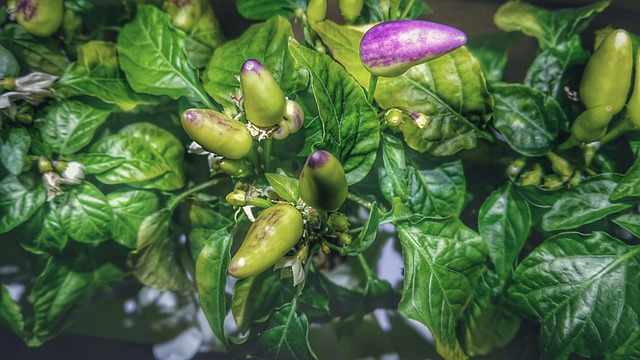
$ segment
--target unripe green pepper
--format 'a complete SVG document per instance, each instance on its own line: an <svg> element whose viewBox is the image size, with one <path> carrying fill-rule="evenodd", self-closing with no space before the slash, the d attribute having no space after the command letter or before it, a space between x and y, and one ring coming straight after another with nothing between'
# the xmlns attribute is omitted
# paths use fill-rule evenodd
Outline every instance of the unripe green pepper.
<svg viewBox="0 0 640 360"><path fill-rule="evenodd" d="M338 235L338 240L344 245L349 245L352 243L352 239L351 235L344 233L342 233Z"/></svg>
<svg viewBox="0 0 640 360"><path fill-rule="evenodd" d="M235 159L240 159L249 153L252 147L253 139L249 131L242 122L231 119L225 115L216 111L208 109L189 109L183 112L181 119L182 126L191 139L208 151L212 152L226 158Z"/></svg>
<svg viewBox="0 0 640 360"><path fill-rule="evenodd" d="M402 111L398 109L393 108L388 110L385 114L385 120L389 126L393 127L393 128L397 127L401 125L403 121L404 115Z"/></svg>
<svg viewBox="0 0 640 360"><path fill-rule="evenodd" d="M540 164L536 163L533 169L525 172L520 176L521 185L525 186L528 185L532 185L536 186L540 185L542 178L542 168Z"/></svg>
<svg viewBox="0 0 640 360"><path fill-rule="evenodd" d="M211 164L211 170L221 172L228 175L232 177L239 178L249 176L254 174L254 170L252 165L246 158L238 159L220 158L216 158Z"/></svg>
<svg viewBox="0 0 640 360"><path fill-rule="evenodd" d="M14 10L14 14L18 23L29 33L35 36L46 37L54 33L60 26L62 22L64 9L63 0L15 0Z"/></svg>
<svg viewBox="0 0 640 360"><path fill-rule="evenodd" d="M468 37L461 31L452 27L432 22L417 20L396 20L381 23L370 28L363 37L360 44L360 57L363 64L370 73L377 76L392 77L399 76L412 67L443 55L458 48L466 43Z"/></svg>
<svg viewBox="0 0 640 360"><path fill-rule="evenodd" d="M579 143L589 143L600 140L606 133L608 125L614 114L612 105L600 105L586 110L579 115L572 124L571 131L571 137Z"/></svg>
<svg viewBox="0 0 640 360"><path fill-rule="evenodd" d="M308 4L306 12L307 18L311 21L316 22L320 22L325 20L327 13L327 0L310 0Z"/></svg>
<svg viewBox="0 0 640 360"><path fill-rule="evenodd" d="M626 102L631 83L631 76L633 63L632 52L632 40L626 31L619 29L612 32L605 37L588 61L581 79L579 87L579 95L581 100L588 109L603 105L611 107L612 116L617 114L623 107Z"/></svg>
<svg viewBox="0 0 640 360"><path fill-rule="evenodd" d="M637 52L635 71L635 79L632 94L627 104L626 114L625 119L635 128L640 128L640 51Z"/></svg>
<svg viewBox="0 0 640 360"><path fill-rule="evenodd" d="M303 233L303 219L300 213L294 206L287 204L277 204L266 209L258 216L246 235L242 244L231 260L228 269L230 275L237 278L245 278L258 275L271 267L291 249L300 239Z"/></svg>
<svg viewBox="0 0 640 360"><path fill-rule="evenodd" d="M304 121L304 111L300 105L294 100L287 99L284 113L283 115L284 119L288 125L290 134L294 134L298 132L302 128Z"/></svg>
<svg viewBox="0 0 640 360"><path fill-rule="evenodd" d="M246 114L247 120L259 127L269 127L274 125L281 121L285 110L286 100L284 94L270 72L257 60L251 59L244 62L241 69L240 76L240 81L243 94L244 109Z"/></svg>
<svg viewBox="0 0 640 360"><path fill-rule="evenodd" d="M348 186L344 170L338 159L328 152L323 150L318 150L309 155L299 177L299 192L302 199L306 204L318 210L328 212L337 211L346 199L348 191Z"/></svg>
<svg viewBox="0 0 640 360"><path fill-rule="evenodd" d="M338 5L342 16L345 22L349 24L354 22L359 16L363 8L364 4L364 0L339 0Z"/></svg>
<svg viewBox="0 0 640 360"><path fill-rule="evenodd" d="M552 152L548 152L546 155L550 161L552 166L552 171L559 176L564 179L568 179L573 173L573 169L567 160L556 154Z"/></svg>
<svg viewBox="0 0 640 360"><path fill-rule="evenodd" d="M199 0L168 0L164 2L163 7L164 11L168 13L172 18L172 26L188 33L194 28L198 21L202 17L203 11L203 1Z"/></svg>

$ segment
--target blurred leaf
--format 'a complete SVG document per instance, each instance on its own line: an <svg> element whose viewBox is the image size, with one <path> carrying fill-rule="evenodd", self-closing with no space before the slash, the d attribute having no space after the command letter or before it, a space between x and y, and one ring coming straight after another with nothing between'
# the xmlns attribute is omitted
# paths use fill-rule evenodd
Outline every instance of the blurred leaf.
<svg viewBox="0 0 640 360"><path fill-rule="evenodd" d="M30 173L27 173L20 176L10 175L6 176L0 183L0 233L4 233L19 225L27 220L45 203L47 196L44 186L40 178Z"/></svg>
<svg viewBox="0 0 640 360"><path fill-rule="evenodd" d="M0 44L9 50L15 57L21 65L24 70L38 71L54 75L60 75L64 72L68 65L65 56L52 37L36 37L29 34L19 24L9 24L0 31Z"/></svg>
<svg viewBox="0 0 640 360"><path fill-rule="evenodd" d="M281 16L285 18L290 19L294 17L294 13L297 8L306 10L307 4L305 0L238 0L236 3L237 10L245 18L253 20L267 20L275 16Z"/></svg>
<svg viewBox="0 0 640 360"><path fill-rule="evenodd" d="M486 80L490 82L502 81L504 71L508 58L509 50L519 38L518 34L505 32L496 33L472 36L468 40L466 46L471 53L479 62L482 68Z"/></svg>
<svg viewBox="0 0 640 360"><path fill-rule="evenodd" d="M10 173L16 176L21 174L25 166L25 159L31 143L31 138L27 130L22 127L9 127L0 133L0 161L9 172Z"/></svg>
<svg viewBox="0 0 640 360"><path fill-rule="evenodd" d="M10 329L13 332L20 337L24 337L24 319L19 305L13 301L7 289L4 285L0 284L0 322Z"/></svg>

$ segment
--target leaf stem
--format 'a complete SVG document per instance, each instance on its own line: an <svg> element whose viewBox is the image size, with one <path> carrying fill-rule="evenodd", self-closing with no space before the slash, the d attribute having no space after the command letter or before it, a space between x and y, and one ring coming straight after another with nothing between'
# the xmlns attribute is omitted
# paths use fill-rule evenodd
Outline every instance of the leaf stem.
<svg viewBox="0 0 640 360"><path fill-rule="evenodd" d="M632 123L631 123L627 114L626 113L624 117L616 125L609 129L602 139L600 139L600 144L603 145L613 140L626 133L635 129Z"/></svg>
<svg viewBox="0 0 640 360"><path fill-rule="evenodd" d="M392 1L389 12L389 20L393 21L394 20L398 19L398 13L400 4L400 0L392 0Z"/></svg>
<svg viewBox="0 0 640 360"><path fill-rule="evenodd" d="M367 96L367 101L372 105L374 105L374 97L376 89L378 79L378 75L370 74L370 78Z"/></svg>
<svg viewBox="0 0 640 360"><path fill-rule="evenodd" d="M185 191L182 193L177 195L174 199L169 205L169 209L173 212L180 203L183 200L187 197L193 194L201 191L205 189L219 184L228 179L225 175L225 177L219 176L221 177L215 177L212 179Z"/></svg>
<svg viewBox="0 0 640 360"><path fill-rule="evenodd" d="M363 198L358 195L357 195L350 192L346 195L348 199L355 202L364 207L370 210L372 209L373 204L374 203Z"/></svg>
<svg viewBox="0 0 640 360"><path fill-rule="evenodd" d="M375 275L368 264L363 254L361 253L357 255L357 258L367 278L368 279L372 279L376 277Z"/></svg>
<svg viewBox="0 0 640 360"><path fill-rule="evenodd" d="M264 155L263 153L264 159L263 161L264 165L264 173L269 172L269 171L271 164L271 159L272 145L273 139L269 137L266 141L264 149Z"/></svg>
<svg viewBox="0 0 640 360"><path fill-rule="evenodd" d="M408 15L414 4L415 0L409 0L400 17L400 19L406 19Z"/></svg>

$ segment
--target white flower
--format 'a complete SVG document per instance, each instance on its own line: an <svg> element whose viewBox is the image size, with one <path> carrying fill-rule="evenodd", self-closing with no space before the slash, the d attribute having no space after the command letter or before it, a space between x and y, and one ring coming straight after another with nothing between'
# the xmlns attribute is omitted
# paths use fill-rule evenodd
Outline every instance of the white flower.
<svg viewBox="0 0 640 360"><path fill-rule="evenodd" d="M281 268L281 278L285 278L293 276L293 283L294 287L300 284L303 284L305 279L305 274L302 262L296 255L288 257L284 257L277 262L274 266L276 270Z"/></svg>
<svg viewBox="0 0 640 360"><path fill-rule="evenodd" d="M81 163L76 161L72 161L67 164L66 168L61 174L61 176L70 183L75 184L79 184L84 178L84 165Z"/></svg>
<svg viewBox="0 0 640 360"><path fill-rule="evenodd" d="M42 174L42 178L47 192L47 201L51 201L56 197L65 193L62 191L61 186L63 184L77 184L67 180L62 177L57 173L53 171L46 171Z"/></svg>
<svg viewBox="0 0 640 360"><path fill-rule="evenodd" d="M0 109L10 109L15 106L14 103L18 100L24 100L31 104L36 105L42 102L45 97L53 95L54 90L50 87L58 78L58 76L48 74L39 72L33 72L23 77L16 78L11 90L0 95Z"/></svg>

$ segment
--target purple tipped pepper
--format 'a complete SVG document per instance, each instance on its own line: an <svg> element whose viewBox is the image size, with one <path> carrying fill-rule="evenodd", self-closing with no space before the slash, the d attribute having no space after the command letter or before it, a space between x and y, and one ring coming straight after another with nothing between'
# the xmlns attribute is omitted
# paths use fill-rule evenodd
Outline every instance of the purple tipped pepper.
<svg viewBox="0 0 640 360"><path fill-rule="evenodd" d="M343 167L337 158L328 152L323 150L319 150L310 154L301 172L299 179L299 190L300 196L306 204L321 211L330 212L338 210L346 199L348 192L348 185Z"/></svg>
<svg viewBox="0 0 640 360"><path fill-rule="evenodd" d="M246 114L247 120L259 127L269 127L274 125L282 120L286 104L286 99L281 89L269 71L258 60L252 59L248 59L242 66L240 74L240 81L243 93L244 109Z"/></svg>
<svg viewBox="0 0 640 360"><path fill-rule="evenodd" d="M14 14L18 23L29 33L34 36L45 37L52 35L60 26L62 22L64 7L63 0L16 0L13 2L14 8Z"/></svg>
<svg viewBox="0 0 640 360"><path fill-rule="evenodd" d="M233 120L223 114L213 110L207 109L189 109L183 112L181 119L182 126L191 139L200 145L203 149L229 159L241 159L251 151L253 139L249 131L245 125L239 121Z"/></svg>
<svg viewBox="0 0 640 360"><path fill-rule="evenodd" d="M414 66L436 58L463 46L467 40L466 35L459 29L437 23L418 20L396 20L381 23L373 27L366 32L360 44L360 57L363 64L368 71L374 75L386 77L394 77L402 74Z"/></svg>

